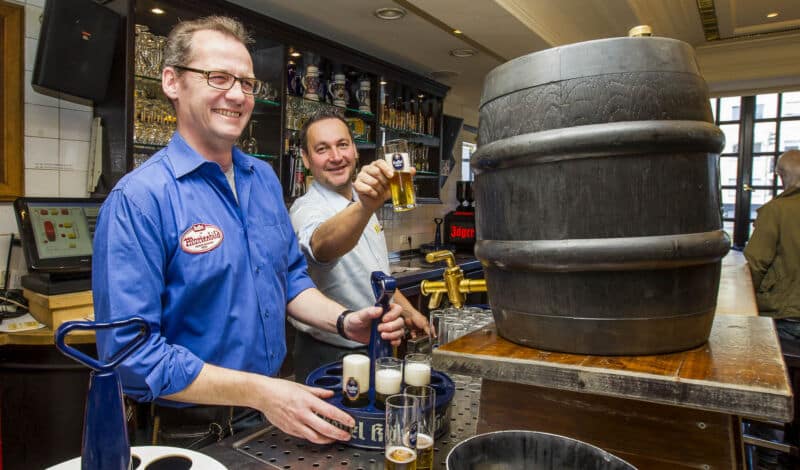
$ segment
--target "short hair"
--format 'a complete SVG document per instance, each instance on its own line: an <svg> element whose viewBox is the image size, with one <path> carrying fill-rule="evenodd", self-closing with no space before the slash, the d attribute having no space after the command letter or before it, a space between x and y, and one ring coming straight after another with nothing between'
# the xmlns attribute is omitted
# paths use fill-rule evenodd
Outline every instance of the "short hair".
<svg viewBox="0 0 800 470"><path fill-rule="evenodd" d="M800 185L800 150L794 149L793 150L789 150L782 154L778 159L776 167L776 171L781 177L784 183L786 189L791 189L787 186L792 186L792 187Z"/></svg>
<svg viewBox="0 0 800 470"><path fill-rule="evenodd" d="M229 17L221 16L208 16L197 19L179 22L173 28L169 34L165 45L163 67L187 65L192 59L192 40L194 33L203 30L216 31L236 39L247 47L254 42L251 35L241 22Z"/></svg>
<svg viewBox="0 0 800 470"><path fill-rule="evenodd" d="M336 119L343 123L348 130L351 141L355 141L352 130L343 116L341 111L330 108L322 108L314 113L303 125L300 131L299 137L302 150L307 154L311 154L310 149L308 149L308 129L315 123L329 119Z"/></svg>

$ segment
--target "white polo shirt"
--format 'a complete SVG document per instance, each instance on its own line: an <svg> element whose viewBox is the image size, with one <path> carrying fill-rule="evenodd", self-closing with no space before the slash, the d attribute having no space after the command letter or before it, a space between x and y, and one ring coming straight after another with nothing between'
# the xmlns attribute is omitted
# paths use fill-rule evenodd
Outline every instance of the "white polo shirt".
<svg viewBox="0 0 800 470"><path fill-rule="evenodd" d="M298 243L308 262L309 274L319 289L326 295L351 310L357 310L376 304L370 281L372 271L381 271L390 275L388 255L384 232L376 216L372 214L355 247L345 255L329 263L321 263L317 261L311 249L311 238L314 232L319 226L353 202L315 181L305 195L295 201L290 210L291 220L298 239ZM339 347L356 348L364 345L357 342L346 340L335 333L326 332L310 326L289 317L291 322L299 330L307 333L319 340ZM353 191L354 202L358 200L357 194Z"/></svg>

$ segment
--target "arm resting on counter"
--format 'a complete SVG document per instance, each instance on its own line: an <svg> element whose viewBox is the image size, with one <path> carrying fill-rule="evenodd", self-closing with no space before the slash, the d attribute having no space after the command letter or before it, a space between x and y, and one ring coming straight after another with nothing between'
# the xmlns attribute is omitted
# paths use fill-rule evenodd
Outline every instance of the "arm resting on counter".
<svg viewBox="0 0 800 470"><path fill-rule="evenodd" d="M354 426L354 419L336 407L322 400L331 396L333 392L323 389L310 387L285 380L272 378L252 373L227 369L208 364L204 364L200 373L188 387L181 391L163 398L175 401L214 405L246 406L261 411L271 423L291 435L300 437L319 444L328 443L338 440L349 440L350 436L347 432L339 429L319 417L317 413L350 426Z"/></svg>

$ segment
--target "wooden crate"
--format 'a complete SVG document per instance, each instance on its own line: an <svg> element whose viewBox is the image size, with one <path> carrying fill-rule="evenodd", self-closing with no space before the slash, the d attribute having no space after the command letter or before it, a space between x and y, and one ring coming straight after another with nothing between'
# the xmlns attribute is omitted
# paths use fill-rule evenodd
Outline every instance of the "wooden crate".
<svg viewBox="0 0 800 470"><path fill-rule="evenodd" d="M85 291L54 295L44 295L24 288L23 295L27 299L30 313L38 321L55 330L65 321L76 320L93 320L94 316L93 307L92 291Z"/></svg>

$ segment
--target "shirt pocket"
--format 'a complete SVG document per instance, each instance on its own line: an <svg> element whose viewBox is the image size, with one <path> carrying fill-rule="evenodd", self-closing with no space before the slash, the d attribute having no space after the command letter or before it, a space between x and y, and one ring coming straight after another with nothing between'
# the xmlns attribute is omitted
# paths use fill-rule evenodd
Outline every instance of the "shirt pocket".
<svg viewBox="0 0 800 470"><path fill-rule="evenodd" d="M256 266L259 270L267 270L285 281L288 265L288 257L291 226L286 222L262 221L251 224L249 232L249 241Z"/></svg>

